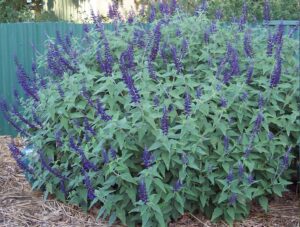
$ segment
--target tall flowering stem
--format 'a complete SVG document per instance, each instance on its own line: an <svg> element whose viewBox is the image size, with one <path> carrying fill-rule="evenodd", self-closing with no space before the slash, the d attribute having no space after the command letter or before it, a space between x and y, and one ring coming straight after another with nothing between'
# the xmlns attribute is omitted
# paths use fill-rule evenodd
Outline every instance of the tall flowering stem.
<svg viewBox="0 0 300 227"><path fill-rule="evenodd" d="M139 184L138 185L138 194L139 200L140 200L145 204L147 204L148 200L148 195L145 182L144 180L140 180Z"/></svg>
<svg viewBox="0 0 300 227"><path fill-rule="evenodd" d="M143 165L147 168L148 168L154 163L155 159L154 155L145 147L143 153L142 157Z"/></svg>
<svg viewBox="0 0 300 227"><path fill-rule="evenodd" d="M66 179L66 177L62 175L63 174L59 171L50 166L50 164L49 164L47 159L42 150L39 150L38 152L41 163L43 168L45 169L58 178L62 179Z"/></svg>
<svg viewBox="0 0 300 227"><path fill-rule="evenodd" d="M155 60L158 53L160 44L161 36L161 22L159 22L155 27L153 33L154 36L153 43L149 58L150 58L151 61L154 61Z"/></svg>
<svg viewBox="0 0 300 227"><path fill-rule="evenodd" d="M251 32L252 31L248 30L244 33L244 51L246 56L250 58L254 57L253 56L252 41L251 36Z"/></svg>
<svg viewBox="0 0 300 227"><path fill-rule="evenodd" d="M174 63L176 68L177 74L180 74L182 71L183 67L181 62L178 56L176 47L174 45L173 47L172 45L171 50L173 61Z"/></svg>
<svg viewBox="0 0 300 227"><path fill-rule="evenodd" d="M33 175L34 173L33 169L26 164L24 162L22 159L23 156L21 152L14 143L10 143L9 145L8 143L8 146L10 150L11 154L17 163L20 168L24 171L29 173Z"/></svg>
<svg viewBox="0 0 300 227"><path fill-rule="evenodd" d="M83 181L85 186L87 190L87 195L89 200L94 200L96 197L94 191L95 193L95 191L92 185L91 180L88 174L84 168L82 168L81 172L82 172L84 179Z"/></svg>
<svg viewBox="0 0 300 227"><path fill-rule="evenodd" d="M269 0L265 0L264 2L263 15L264 20L268 23L269 22L271 18L270 13L270 5Z"/></svg>
<svg viewBox="0 0 300 227"><path fill-rule="evenodd" d="M161 121L161 128L163 132L164 135L167 135L168 134L169 126L169 122L168 111L165 105L163 108L163 115Z"/></svg>
<svg viewBox="0 0 300 227"><path fill-rule="evenodd" d="M280 81L282 66L282 60L280 56L277 56L276 59L275 65L273 71L271 75L270 84L270 88L274 88L277 87Z"/></svg>
<svg viewBox="0 0 300 227"><path fill-rule="evenodd" d="M185 92L184 107L185 114L187 117L191 115L191 98L189 93L187 92Z"/></svg>

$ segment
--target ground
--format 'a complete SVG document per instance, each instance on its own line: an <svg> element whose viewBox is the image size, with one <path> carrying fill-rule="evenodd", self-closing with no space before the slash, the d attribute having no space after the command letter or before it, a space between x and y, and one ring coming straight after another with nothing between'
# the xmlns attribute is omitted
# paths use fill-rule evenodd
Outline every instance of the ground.
<svg viewBox="0 0 300 227"><path fill-rule="evenodd" d="M42 192L31 191L30 186L12 158L7 148L7 143L13 139L10 137L4 136L0 138L0 226L14 227L25 226L35 227L36 226L45 226L43 227L57 226L62 227L73 226L99 226L103 227L108 225L105 221L96 221L95 217L97 210L93 209L87 215L75 206L62 204L53 198L49 198L44 201ZM275 198L270 203L270 211L266 214L255 204L253 204L249 218L243 221L234 224L235 227L258 227L271 226L300 227L300 204L299 195L296 195L295 192L286 192L282 198ZM196 215L187 213L181 219L176 222L169 224L169 227L197 226L210 227L222 227L227 226L224 221L214 224L200 214ZM23 142L19 139L14 139L16 144L22 148Z"/></svg>

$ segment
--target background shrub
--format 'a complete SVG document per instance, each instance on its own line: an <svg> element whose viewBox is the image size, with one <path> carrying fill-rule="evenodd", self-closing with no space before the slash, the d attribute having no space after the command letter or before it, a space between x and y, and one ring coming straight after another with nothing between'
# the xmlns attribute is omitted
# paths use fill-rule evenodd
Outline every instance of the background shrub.
<svg viewBox="0 0 300 227"><path fill-rule="evenodd" d="M178 218L185 211L193 212L200 210L214 220L223 218L229 223L248 216L251 200L257 200L267 211L268 195L281 195L289 183L290 170L286 170L293 156L292 148L299 144L300 122L297 101L299 79L296 75L299 69L296 54L298 42L283 34L283 25L273 30L262 27L249 28L246 21L229 25L216 21L209 21L201 10L194 16L178 12L176 4L161 8L162 19L155 20L154 11L150 15L150 23L146 25L131 17L126 24L121 22L115 12L112 16L114 30L105 30L99 17L93 14L94 28L84 26L84 35L80 39L69 34L64 38L58 33L56 39L48 41L46 54L41 56L37 64L33 64L33 77L28 76L16 59L19 82L28 96L27 100L17 99L22 109L22 115L16 105L11 107L2 100L1 108L7 120L14 124L35 151L29 156L30 166L25 166L21 154L14 144L9 145L20 166L33 178L33 188L44 188L45 195L54 194L61 200L87 209L100 204L99 217L108 218L111 224L118 217L123 223L132 226L139 222L146 226L165 226L168 221Z"/></svg>

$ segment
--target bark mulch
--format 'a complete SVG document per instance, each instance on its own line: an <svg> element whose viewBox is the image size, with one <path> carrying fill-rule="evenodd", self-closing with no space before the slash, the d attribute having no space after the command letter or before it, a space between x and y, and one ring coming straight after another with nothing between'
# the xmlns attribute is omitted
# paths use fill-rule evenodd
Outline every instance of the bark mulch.
<svg viewBox="0 0 300 227"><path fill-rule="evenodd" d="M72 227L76 226L80 227L87 226L99 226L101 227L108 226L106 221L100 220L96 221L97 209L92 210L87 214L81 211L78 207L61 203L54 198L50 198L44 200L42 192L36 191L32 191L23 174L16 164L7 147L7 143L13 139L3 135L0 139L0 227L11 227L28 226L32 227L39 226L43 226ZM250 216L245 220L241 222L236 222L233 226L248 227L267 227L271 226L290 227L300 227L300 201L298 196L293 192L286 192L282 198L275 198L270 203L270 211L265 214L258 205L253 204ZM200 214L196 215L187 213L180 219L176 222L169 224L169 227L197 226L210 227L223 227L227 226L225 222L212 223L206 218ZM21 139L14 139L14 141L18 146L22 147L23 143Z"/></svg>

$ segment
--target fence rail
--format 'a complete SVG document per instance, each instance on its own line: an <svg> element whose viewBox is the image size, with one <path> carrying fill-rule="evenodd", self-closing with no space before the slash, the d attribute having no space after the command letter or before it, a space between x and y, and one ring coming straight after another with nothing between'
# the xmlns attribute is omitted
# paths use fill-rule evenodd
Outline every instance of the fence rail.
<svg viewBox="0 0 300 227"><path fill-rule="evenodd" d="M43 23L28 23L0 24L0 97L4 97L9 102L13 102L13 93L14 89L21 90L18 84L16 74L16 69L13 58L15 54L24 67L26 71L30 71L32 62L35 58L34 51L32 47L33 45L39 51L43 51L44 43L47 38L47 36L54 37L57 30L62 34L72 31L75 36L82 36L82 26L83 25L63 22L47 22ZM1 114L0 115L0 135L15 135L14 129L6 123ZM283 21L283 24L287 27L294 27L299 25L299 21ZM271 21L267 26L277 26L281 21ZM299 39L299 29L294 35L295 38ZM110 24L105 29L111 29Z"/></svg>

